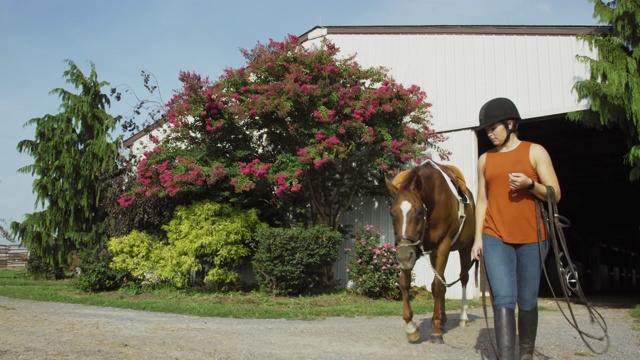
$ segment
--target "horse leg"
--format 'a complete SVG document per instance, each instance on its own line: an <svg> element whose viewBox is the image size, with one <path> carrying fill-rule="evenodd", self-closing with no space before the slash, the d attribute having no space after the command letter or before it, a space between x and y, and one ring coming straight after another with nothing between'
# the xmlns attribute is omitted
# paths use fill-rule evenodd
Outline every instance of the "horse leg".
<svg viewBox="0 0 640 360"><path fill-rule="evenodd" d="M469 326L468 310L467 299L467 285L465 281L462 286L462 290L461 309L460 307L461 313L459 322L459 326L463 326L464 327ZM461 275L461 280L462 278L465 275ZM468 279L468 273L466 276L467 276Z"/></svg>
<svg viewBox="0 0 640 360"><path fill-rule="evenodd" d="M446 288L443 282L439 280L437 276L435 276L431 286L434 299L434 309L432 319L432 330L430 336L430 342L440 344L444 343L443 338L442 329L445 327L447 320L445 305L445 296ZM447 260L447 256L438 256L433 253L429 256L432 264L435 264L434 269L440 276L444 276L444 271Z"/></svg>
<svg viewBox="0 0 640 360"><path fill-rule="evenodd" d="M467 286L469 279L469 267L471 264L471 256L469 255L471 250L466 248L459 251L461 271L460 276L460 280L462 287L461 311L459 326L469 326L468 312L467 297Z"/></svg>
<svg viewBox="0 0 640 360"><path fill-rule="evenodd" d="M416 342L419 340L420 334L417 327L412 320L413 314L410 304L410 296L409 291L411 284L411 270L403 270L400 274L399 280L402 298L403 306L403 318L406 324L405 329L407 340L410 342Z"/></svg>
<svg viewBox="0 0 640 360"><path fill-rule="evenodd" d="M445 325L447 320L445 310L444 290L445 292L444 286L441 281L434 277L431 288L434 298L434 309L432 319L432 330L430 336L430 342L440 344L444 343L443 338L442 329Z"/></svg>

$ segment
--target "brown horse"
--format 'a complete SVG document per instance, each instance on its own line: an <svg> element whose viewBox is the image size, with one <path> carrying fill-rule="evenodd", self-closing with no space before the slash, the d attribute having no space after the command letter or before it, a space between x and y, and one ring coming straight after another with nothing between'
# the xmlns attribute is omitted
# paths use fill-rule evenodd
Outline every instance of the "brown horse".
<svg viewBox="0 0 640 360"><path fill-rule="evenodd" d="M469 270L472 264L471 255L475 229L475 205L473 196L467 188L460 170L450 165L441 165L429 161L397 175L393 183L386 179L387 187L394 197L390 212L394 228L397 259L401 270L399 281L402 295L403 307L403 318L406 324L406 337L411 342L418 342L420 333L412 320L413 316L409 298L409 291L411 284L411 273L418 258L423 254L428 255L435 274L431 287L434 299L434 307L430 340L434 343L443 343L442 330L447 320L445 309L445 288L452 284L445 284L444 271L451 251L455 251L459 253L461 271L459 280L463 288L460 321L462 326L468 325L466 298L466 288L469 278Z"/></svg>

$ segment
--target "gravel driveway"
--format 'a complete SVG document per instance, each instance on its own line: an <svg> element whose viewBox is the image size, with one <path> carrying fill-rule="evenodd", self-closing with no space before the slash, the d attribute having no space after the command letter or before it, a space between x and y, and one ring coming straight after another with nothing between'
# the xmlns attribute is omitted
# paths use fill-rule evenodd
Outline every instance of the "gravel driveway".
<svg viewBox="0 0 640 360"><path fill-rule="evenodd" d="M414 318L421 330L421 342L414 344L407 343L404 334L404 325L401 317L333 317L315 321L281 320L255 320L188 316L70 304L12 299L0 296L0 359L263 359L456 359L495 359L490 341L495 336L488 330L481 307L470 309L470 327L457 327L458 311L448 310L449 322L444 336L445 344L435 345L427 341L430 328L430 314L418 314ZM633 319L628 312L631 305L596 305L596 309L606 321L610 341L606 354L595 354L589 350L578 333L563 316L553 301L542 299L539 304L546 309L540 312L539 336L536 351L537 359L638 359L640 355L640 332L632 330ZM599 327L589 326L587 311L583 306L573 306L578 325L584 332L599 336L604 333ZM588 341L597 353L604 350L606 342L592 340ZM488 322L492 328L491 314Z"/></svg>

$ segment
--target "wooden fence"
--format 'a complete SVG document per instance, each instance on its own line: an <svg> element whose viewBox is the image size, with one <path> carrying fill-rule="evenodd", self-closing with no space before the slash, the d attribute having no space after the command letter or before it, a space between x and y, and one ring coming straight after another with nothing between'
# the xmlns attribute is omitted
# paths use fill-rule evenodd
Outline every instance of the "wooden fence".
<svg viewBox="0 0 640 360"><path fill-rule="evenodd" d="M0 268L13 268L24 267L28 256L28 252L26 248L21 247L18 245L0 245Z"/></svg>

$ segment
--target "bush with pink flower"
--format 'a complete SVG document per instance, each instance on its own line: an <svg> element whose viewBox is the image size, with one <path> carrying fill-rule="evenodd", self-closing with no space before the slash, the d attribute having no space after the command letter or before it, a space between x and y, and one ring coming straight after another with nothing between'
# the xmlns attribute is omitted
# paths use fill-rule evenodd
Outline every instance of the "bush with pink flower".
<svg viewBox="0 0 640 360"><path fill-rule="evenodd" d="M368 225L355 232L354 249L344 249L350 257L347 268L348 275L350 279L355 285L353 291L359 294L372 298L381 298L397 300L401 298L400 289L398 283L400 272L399 266L396 259L396 250L393 244L383 243L381 240L380 230L372 225Z"/></svg>

